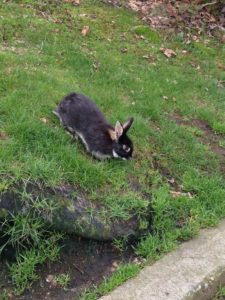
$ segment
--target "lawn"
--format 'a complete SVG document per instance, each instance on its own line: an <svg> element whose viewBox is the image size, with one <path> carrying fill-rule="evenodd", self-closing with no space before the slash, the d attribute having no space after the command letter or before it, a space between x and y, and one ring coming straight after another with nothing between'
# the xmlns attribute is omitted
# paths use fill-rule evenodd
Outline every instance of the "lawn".
<svg viewBox="0 0 225 300"><path fill-rule="evenodd" d="M189 239L198 233L200 228L216 225L225 215L225 183L224 178L225 148L224 144L225 128L225 45L216 40L201 36L199 40L185 43L182 35L168 36L153 31L132 12L124 9L107 6L96 0L83 0L78 7L62 1L43 1L22 0L0 3L0 66L0 191L3 192L21 182L42 182L46 187L71 186L92 201L102 205L113 220L129 220L134 215L140 220L140 224L146 228L150 222L150 231L141 238L134 248L137 254L146 258L151 262L172 249L182 241ZM61 99L71 91L83 93L93 99L113 125L118 120L125 122L129 116L134 116L134 124L129 134L134 143L134 158L129 161L116 160L98 161L88 155L81 144L73 141L65 132L52 112ZM176 56L168 59L160 50L161 47L172 49L176 52ZM83 26L89 26L89 32L85 37L81 33ZM128 276L122 276L123 280L115 280L118 284L130 276L130 270L128 266ZM100 295L108 290L100 288Z"/></svg>

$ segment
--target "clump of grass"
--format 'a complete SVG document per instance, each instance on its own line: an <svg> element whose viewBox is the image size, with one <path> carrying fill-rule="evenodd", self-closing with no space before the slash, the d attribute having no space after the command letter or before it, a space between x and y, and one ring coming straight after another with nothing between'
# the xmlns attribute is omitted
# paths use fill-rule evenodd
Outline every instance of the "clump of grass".
<svg viewBox="0 0 225 300"><path fill-rule="evenodd" d="M219 142L219 146L223 148L225 148L225 140L220 140Z"/></svg>
<svg viewBox="0 0 225 300"><path fill-rule="evenodd" d="M204 132L198 128L196 127L186 126L187 130L197 137L200 137L204 135Z"/></svg>
<svg viewBox="0 0 225 300"><path fill-rule="evenodd" d="M68 273L63 274L65 273L57 275L54 279L54 282L58 285L64 288L65 290L69 284L71 280L70 274Z"/></svg>
<svg viewBox="0 0 225 300"><path fill-rule="evenodd" d="M121 252L123 252L127 247L128 237L125 236L125 237L118 239L114 239L112 243L114 247L120 251Z"/></svg>
<svg viewBox="0 0 225 300"><path fill-rule="evenodd" d="M140 266L133 264L123 264L125 265L120 265L116 271L114 272L110 278L104 280L98 287L93 290L91 289L87 290L81 295L80 300L95 300L99 298L101 296L111 291L116 287L128 279L134 276L139 272L140 268Z"/></svg>
<svg viewBox="0 0 225 300"><path fill-rule="evenodd" d="M24 290L30 287L34 281L38 279L38 276L36 272L36 267L40 264L44 263L47 260L51 261L55 261L59 258L59 254L60 248L56 243L63 237L59 234L53 234L50 238L43 240L39 243L37 247L32 247L31 249L23 251L18 254L16 258L16 262L9 265L9 269L13 284L15 285L15 290L14 288L15 293L19 295L24 292Z"/></svg>
<svg viewBox="0 0 225 300"><path fill-rule="evenodd" d="M26 205L26 211L21 212L16 215L11 214L6 217L4 222L0 225L0 230L4 243L0 249L0 254L9 246L13 248L15 252L15 262L12 263L8 262L9 273L12 279L12 283L14 284L14 292L19 295L32 285L33 281L37 280L38 276L36 272L37 266L48 260L53 261L57 260L59 257L60 247L58 243L62 238L62 234L57 233L52 231L50 227L40 218L40 211L51 211L54 209L50 200L49 206L45 200L36 200L32 199L32 196L24 192L23 195L24 196L23 201L27 200Z"/></svg>
<svg viewBox="0 0 225 300"><path fill-rule="evenodd" d="M225 134L225 123L219 122L214 122L212 126L215 131L220 134Z"/></svg>
<svg viewBox="0 0 225 300"><path fill-rule="evenodd" d="M225 287L221 285L218 290L216 294L212 299L213 300L223 300L225 297Z"/></svg>

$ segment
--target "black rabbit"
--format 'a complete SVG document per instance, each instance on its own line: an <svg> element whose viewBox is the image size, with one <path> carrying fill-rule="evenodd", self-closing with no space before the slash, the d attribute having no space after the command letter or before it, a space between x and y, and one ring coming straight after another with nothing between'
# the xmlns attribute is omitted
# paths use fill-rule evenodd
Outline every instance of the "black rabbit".
<svg viewBox="0 0 225 300"><path fill-rule="evenodd" d="M129 118L122 126L118 120L116 123L115 128L109 124L102 113L92 101L87 97L81 94L75 93L71 93L64 98L59 104L55 111L53 111L59 118L61 123L68 132L73 135L73 137L77 138L79 137L85 146L87 151L93 155L96 159L117 158L128 159L132 157L133 147L132 142L126 134L133 122L133 118Z"/></svg>

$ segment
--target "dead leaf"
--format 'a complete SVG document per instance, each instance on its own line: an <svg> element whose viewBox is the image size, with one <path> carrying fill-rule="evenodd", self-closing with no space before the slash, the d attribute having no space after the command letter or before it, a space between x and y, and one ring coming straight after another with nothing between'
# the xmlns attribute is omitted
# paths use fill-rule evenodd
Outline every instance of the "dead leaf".
<svg viewBox="0 0 225 300"><path fill-rule="evenodd" d="M112 264L111 269L110 267L111 272L113 272L118 268L118 264L115 260Z"/></svg>
<svg viewBox="0 0 225 300"><path fill-rule="evenodd" d="M89 32L89 26L83 26L81 33L82 36L86 36Z"/></svg>
<svg viewBox="0 0 225 300"><path fill-rule="evenodd" d="M46 282L51 283L53 283L54 279L54 275L50 274L46 277Z"/></svg>
<svg viewBox="0 0 225 300"><path fill-rule="evenodd" d="M175 198L181 196L186 196L190 198L191 200L193 197L190 192L184 193L185 192L175 191L170 191L171 194L173 198Z"/></svg>
<svg viewBox="0 0 225 300"><path fill-rule="evenodd" d="M92 65L95 70L97 71L99 68L99 62L94 62Z"/></svg>
<svg viewBox="0 0 225 300"><path fill-rule="evenodd" d="M225 70L225 64L219 63L218 64L218 68L223 70L224 72Z"/></svg>
<svg viewBox="0 0 225 300"><path fill-rule="evenodd" d="M46 124L50 121L45 117L41 117L43 118L40 118L40 121L44 123L45 124Z"/></svg>
<svg viewBox="0 0 225 300"><path fill-rule="evenodd" d="M8 136L4 131L0 131L0 140L5 140L9 137Z"/></svg>
<svg viewBox="0 0 225 300"><path fill-rule="evenodd" d="M162 48L161 46L160 51L168 58L169 58L173 57L177 55L176 52L171 49L166 48Z"/></svg>
<svg viewBox="0 0 225 300"><path fill-rule="evenodd" d="M80 4L80 0L64 0L65 3L70 3L75 6L81 5Z"/></svg>
<svg viewBox="0 0 225 300"><path fill-rule="evenodd" d="M121 50L122 53L127 53L128 51L128 49L126 48L124 48L122 49Z"/></svg>

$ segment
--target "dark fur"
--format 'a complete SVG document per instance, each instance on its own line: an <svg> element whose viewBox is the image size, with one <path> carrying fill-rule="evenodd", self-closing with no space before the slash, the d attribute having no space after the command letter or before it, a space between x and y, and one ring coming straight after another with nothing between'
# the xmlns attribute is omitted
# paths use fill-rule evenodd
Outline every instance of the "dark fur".
<svg viewBox="0 0 225 300"><path fill-rule="evenodd" d="M59 117L61 122L65 129L75 136L77 133L83 136L86 142L86 149L95 156L97 155L93 154L97 152L100 154L106 156L113 157L113 148L119 157L129 159L132 155L133 149L133 145L131 141L126 134L126 132L129 128L124 130L123 134L119 138L117 141L110 138L109 130L114 130L114 127L109 124L102 113L92 101L87 97L81 94L71 93L64 98L60 103L56 109L55 114ZM123 151L123 144L130 148L129 152Z"/></svg>

